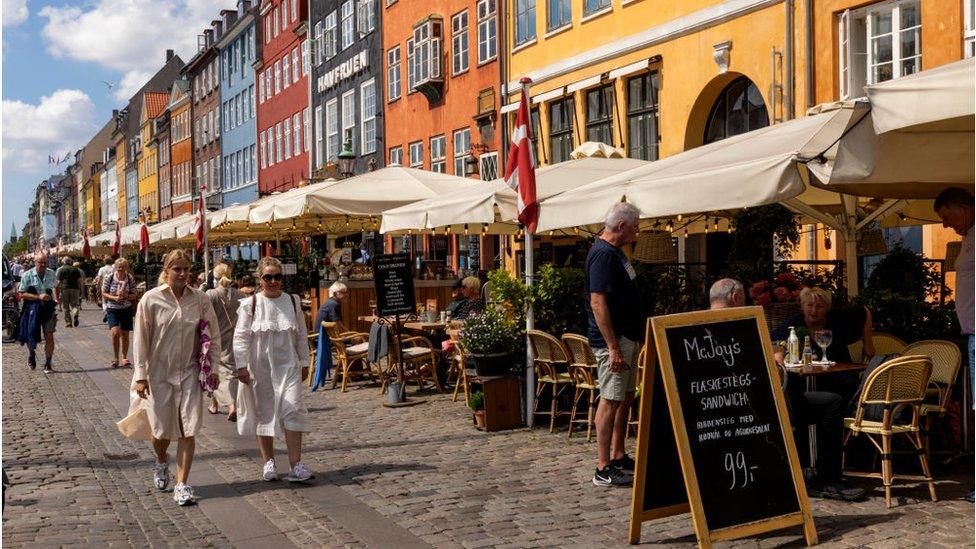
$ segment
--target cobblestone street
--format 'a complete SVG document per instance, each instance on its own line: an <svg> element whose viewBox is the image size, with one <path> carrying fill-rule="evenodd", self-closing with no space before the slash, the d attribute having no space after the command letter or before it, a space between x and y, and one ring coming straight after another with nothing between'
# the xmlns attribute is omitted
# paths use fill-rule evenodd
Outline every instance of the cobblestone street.
<svg viewBox="0 0 976 549"><path fill-rule="evenodd" d="M276 547L525 547L548 546L587 547L626 546L630 491L595 488L591 483L596 444L539 429L487 434L474 430L467 407L445 395L428 395L426 404L400 409L384 408L377 386L355 383L345 395L335 390L320 391L306 398L314 429L306 439L304 459L318 476L309 486L260 482L261 465L254 440L239 437L226 415L206 416L191 476L200 504L180 509L170 494L152 489L152 453L146 444L123 439L114 424L127 410L131 369L109 369L110 341L100 313L88 305L80 329L59 327L53 375L27 369L25 347L3 345L3 463L11 482L3 515L3 543L5 547L90 546L155 546ZM961 498L973 488L972 458L967 463L936 468L939 502L929 502L925 486L895 486L895 507L886 510L880 481L859 482L871 496L857 504L811 500L821 542L824 547L971 547L974 527L973 506ZM692 547L695 540L689 515L644 523L642 543L660 546ZM727 547L803 546L802 530L795 528L721 544ZM280 472L287 464L282 441L277 448Z"/></svg>

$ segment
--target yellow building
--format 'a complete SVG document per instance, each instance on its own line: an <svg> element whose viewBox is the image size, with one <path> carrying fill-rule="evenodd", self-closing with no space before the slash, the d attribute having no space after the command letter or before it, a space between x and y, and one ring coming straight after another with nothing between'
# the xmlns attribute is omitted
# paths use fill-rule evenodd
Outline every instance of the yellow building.
<svg viewBox="0 0 976 549"><path fill-rule="evenodd" d="M147 212L147 222L156 222L159 218L157 147L155 139L155 120L163 112L169 99L169 93L153 92L145 92L142 104L142 112L140 116L140 141L143 149L137 153L138 187L138 208L140 212Z"/></svg>
<svg viewBox="0 0 976 549"><path fill-rule="evenodd" d="M97 163L93 174L90 178L84 185L82 190L86 213L86 217L83 221L83 225L87 228L89 235L93 236L101 232L101 202L100 189L101 163Z"/></svg>
<svg viewBox="0 0 976 549"><path fill-rule="evenodd" d="M508 113L506 127L511 129L522 77L531 77L530 97L537 155L541 165L566 160L571 150L585 141L601 141L623 149L626 156L654 160L736 134L800 116L815 104L862 96L864 86L963 58L964 42L971 55L973 34L971 3L954 0L889 0L866 3L862 0L794 1L748 0L546 0L508 0L507 9L503 113ZM834 236L831 250L824 249L821 230L817 241L805 237L797 255L822 259L843 258L843 241ZM925 227L923 251L930 257L943 257L946 237L941 227ZM705 259L706 241L703 235L680 246L687 262Z"/></svg>

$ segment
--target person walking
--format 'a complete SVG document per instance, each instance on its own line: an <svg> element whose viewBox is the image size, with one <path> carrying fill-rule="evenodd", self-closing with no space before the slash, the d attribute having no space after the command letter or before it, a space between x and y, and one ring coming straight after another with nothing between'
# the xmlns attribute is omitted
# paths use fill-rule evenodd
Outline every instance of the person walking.
<svg viewBox="0 0 976 549"><path fill-rule="evenodd" d="M228 421L237 421L236 402L238 387L233 349L233 338L237 320L237 312L240 300L247 296L232 286L233 269L229 264L223 262L216 265L213 270L215 281L218 287L207 291L206 293L214 309L218 321L222 352L217 370L220 377L220 385L211 397L208 410L212 415L219 412L218 406L228 406Z"/></svg>
<svg viewBox="0 0 976 549"><path fill-rule="evenodd" d="M597 468L592 480L594 485L604 487L630 485L635 461L624 452L629 409L635 393L637 372L636 356L643 329L644 316L636 276L636 272L621 248L634 242L639 231L639 210L631 204L622 202L614 205L607 215L604 229L590 248L586 261L585 300L588 322L588 340L597 360L600 397L595 419L598 451Z"/></svg>
<svg viewBox="0 0 976 549"><path fill-rule="evenodd" d="M283 278L281 262L272 257L264 257L259 262L256 275L262 291L240 301L233 341L234 354L238 378L243 385L238 387L238 432L243 436L256 436L260 452L264 463L262 477L265 481L278 480L273 444L274 437L284 435L291 469L285 479L292 482L306 482L314 476L301 459L302 434L310 430L305 407L302 403L303 381L308 377L309 354L305 321L298 299L294 295L282 293Z"/></svg>
<svg viewBox="0 0 976 549"><path fill-rule="evenodd" d="M99 305L101 307L105 310L105 304L101 294L101 289L105 279L114 272L114 259L108 255L104 255L104 264L98 271L95 278L96 297Z"/></svg>
<svg viewBox="0 0 976 549"><path fill-rule="evenodd" d="M21 300L30 301L41 301L40 322L45 345L45 356L44 373L48 374L53 372L52 359L55 345L54 340L58 318L57 313L58 290L56 286L55 273L48 268L49 257L47 253L37 252L34 256L34 267L24 272L21 277L19 296ZM28 364L31 369L35 369L37 364L35 350L30 348Z"/></svg>
<svg viewBox="0 0 976 549"><path fill-rule="evenodd" d="M200 361L204 337L216 333L217 321L211 302L203 293L192 289L187 284L191 262L190 256L185 250L175 249L166 254L163 261L163 278L165 283L146 292L137 309L135 319L135 336L133 348L134 368L131 386L137 397L130 402L130 414L143 405L148 412L152 433L152 442L157 461L154 467L154 485L160 490L166 490L170 480L167 451L171 441L177 439L177 470L174 500L180 506L192 504L195 500L192 487L188 483L195 447L195 437L202 425L203 394ZM220 337L212 337L206 354L211 364L217 364L221 353ZM207 383L211 385L217 381L211 378Z"/></svg>
<svg viewBox="0 0 976 549"><path fill-rule="evenodd" d="M81 304L81 290L83 286L83 274L70 257L63 257L62 264L55 273L56 285L59 290L61 308L67 327L78 327Z"/></svg>
<svg viewBox="0 0 976 549"><path fill-rule="evenodd" d="M128 368L131 364L128 357L129 353L130 334L133 329L133 319L137 296L135 279L129 272L129 262L124 258L119 258L114 264L112 273L105 278L102 285L102 297L105 309L107 322L110 329L114 356L111 367L115 368L119 366L120 351L121 349L122 366Z"/></svg>

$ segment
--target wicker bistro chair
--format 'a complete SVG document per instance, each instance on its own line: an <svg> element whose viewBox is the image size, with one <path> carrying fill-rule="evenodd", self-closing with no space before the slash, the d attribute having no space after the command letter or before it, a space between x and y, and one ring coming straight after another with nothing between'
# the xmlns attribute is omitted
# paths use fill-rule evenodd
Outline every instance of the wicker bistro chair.
<svg viewBox="0 0 976 549"><path fill-rule="evenodd" d="M333 376L332 388L336 387L340 374L342 378L341 392L347 392L347 384L351 376L358 372L353 366L359 366L359 374L368 376L374 383L376 379L366 359L368 347L368 334L350 331L339 332L336 322L322 322L331 343L333 352L336 360Z"/></svg>
<svg viewBox="0 0 976 549"><path fill-rule="evenodd" d="M308 367L309 373L307 383L310 388L313 384L315 375L317 358L317 350L318 332L310 332L307 336L307 340L309 348L309 363Z"/></svg>
<svg viewBox="0 0 976 549"><path fill-rule="evenodd" d="M846 457L846 448L852 436L863 434L880 454L882 465L882 472L844 472L848 475L882 479L885 491L886 507L891 508L891 485L895 476L892 470L892 440L895 435L904 435L911 443L917 453L924 476L897 475L901 479L927 481L932 501L938 501L927 458L924 452L919 430L920 408L925 396L932 370L932 362L927 356L912 355L889 360L870 373L864 384L854 417L844 419L845 428L844 447ZM869 419L864 416L871 411L868 407L883 407L883 415L880 421ZM906 423L898 420L898 413L906 405L912 410L911 420Z"/></svg>
<svg viewBox="0 0 976 549"><path fill-rule="evenodd" d="M569 411L558 411L558 399L564 390L572 384L573 380L568 372L569 362L569 356L565 347L560 340L545 332L537 330L529 330L527 334L532 352L536 379L536 396L534 414L543 415L550 415L550 432L554 432L556 415L570 415ZM551 385L552 399L549 411L538 411L539 398L547 384Z"/></svg>
<svg viewBox="0 0 976 549"><path fill-rule="evenodd" d="M599 388L596 381L597 361L586 337L578 334L564 334L561 339L569 353L570 362L569 371L575 390L568 431L568 436L571 437L575 423L585 423L587 427L586 441L590 441L595 422L596 398ZM579 402L584 394L588 394L587 416L585 420L576 418Z"/></svg>
<svg viewBox="0 0 976 549"><path fill-rule="evenodd" d="M448 329L447 333L453 343L455 348L455 353L450 362L446 383L454 382L454 388L452 400L453 402L457 401L459 391L463 390L464 402L467 403L470 392L465 361L466 352L459 336L461 330L457 329Z"/></svg>
<svg viewBox="0 0 976 549"><path fill-rule="evenodd" d="M921 404L920 412L923 424L922 439L925 446L926 455L929 455L929 436L934 419L942 416L946 413L952 390L961 367L962 355L958 346L950 341L940 340L923 340L908 345L902 352L906 355L922 355L928 357L932 363L932 372L928 388L926 392L926 401Z"/></svg>
<svg viewBox="0 0 976 549"><path fill-rule="evenodd" d="M391 343L388 358L387 367L382 376L381 393L384 393L391 379L395 379L397 366L402 357L405 381L416 381L421 390L424 386L425 380L430 380L438 392L445 392L437 376L437 364L440 353L428 339L422 336L402 336L398 338L391 332L390 337Z"/></svg>
<svg viewBox="0 0 976 549"><path fill-rule="evenodd" d="M872 341L875 349L876 355L881 356L889 354L898 354L903 352L907 345L904 341L896 336L887 333L879 332L875 332L872 337ZM859 363L866 363L867 361L863 354L863 341L859 340L847 346L853 361Z"/></svg>

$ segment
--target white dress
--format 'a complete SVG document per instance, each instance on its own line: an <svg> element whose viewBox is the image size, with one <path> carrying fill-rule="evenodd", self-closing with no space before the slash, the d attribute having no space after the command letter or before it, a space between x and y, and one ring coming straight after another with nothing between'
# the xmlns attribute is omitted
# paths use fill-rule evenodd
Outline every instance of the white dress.
<svg viewBox="0 0 976 549"><path fill-rule="evenodd" d="M283 436L282 427L291 431L309 432L307 412L302 403L303 384L300 369L308 364L309 354L304 316L300 310L297 299L285 293L273 300L259 293L254 297L241 298L233 341L236 369L248 368L252 384L239 386L237 398L238 433L245 436Z"/></svg>

